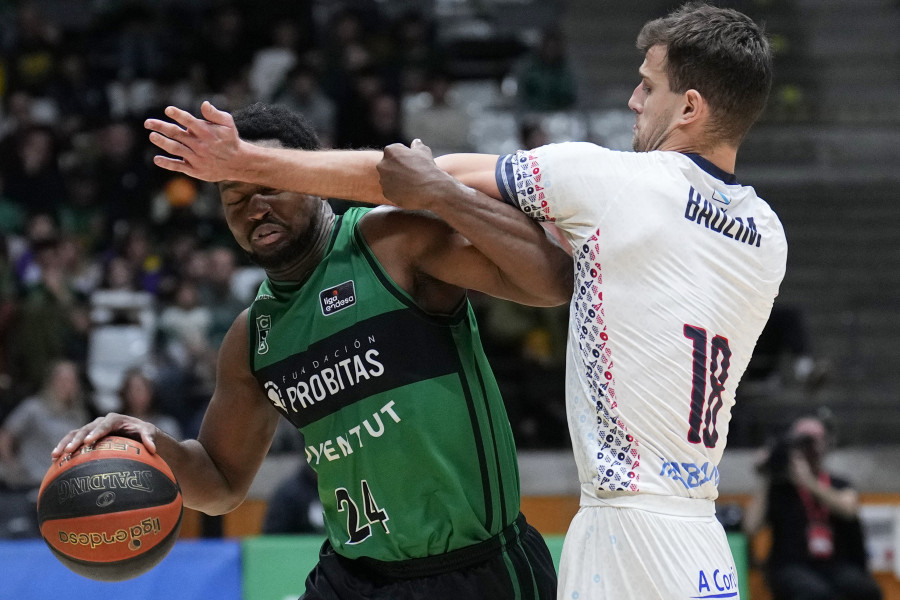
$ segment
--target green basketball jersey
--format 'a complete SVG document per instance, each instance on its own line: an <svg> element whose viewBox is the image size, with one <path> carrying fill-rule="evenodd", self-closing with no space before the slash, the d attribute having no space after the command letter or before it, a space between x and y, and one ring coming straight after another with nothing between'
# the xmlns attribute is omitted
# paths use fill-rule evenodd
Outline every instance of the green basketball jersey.
<svg viewBox="0 0 900 600"><path fill-rule="evenodd" d="M472 308L467 301L450 317L427 314L391 280L364 240L356 224L369 209L353 208L337 219L324 258L303 285L264 281L251 307L249 321L251 369L275 407L303 433L307 459L316 472L328 536L336 551L344 556L396 560L430 556L468 546L496 535L517 517L520 503L518 470L512 433L499 391L482 348Z"/></svg>

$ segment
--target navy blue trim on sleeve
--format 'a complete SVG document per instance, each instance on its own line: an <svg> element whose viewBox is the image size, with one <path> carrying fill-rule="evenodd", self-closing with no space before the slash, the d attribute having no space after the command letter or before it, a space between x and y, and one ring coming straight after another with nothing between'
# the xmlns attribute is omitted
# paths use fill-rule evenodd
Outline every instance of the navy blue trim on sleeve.
<svg viewBox="0 0 900 600"><path fill-rule="evenodd" d="M496 164L495 175L496 182L501 195L501 200L517 209L521 208L519 204L515 186L515 178L514 167L516 154L511 154L499 157Z"/></svg>

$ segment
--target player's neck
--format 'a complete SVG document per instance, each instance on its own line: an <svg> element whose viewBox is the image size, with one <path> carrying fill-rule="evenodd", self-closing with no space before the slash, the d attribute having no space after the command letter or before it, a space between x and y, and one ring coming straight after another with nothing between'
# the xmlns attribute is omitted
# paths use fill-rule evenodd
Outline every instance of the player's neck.
<svg viewBox="0 0 900 600"><path fill-rule="evenodd" d="M323 224L317 228L313 239L309 242L308 250L299 255L292 261L279 268L267 268L266 272L269 279L273 281L294 284L299 284L304 282L323 259L330 239L335 218L335 214L328 210L323 219Z"/></svg>
<svg viewBox="0 0 900 600"><path fill-rule="evenodd" d="M690 129L686 128L675 128L661 145L659 149L679 152L685 154L695 154L700 156L725 172L733 174L735 170L737 149L727 144L719 143L714 145L707 143L697 134L699 130L696 126Z"/></svg>
<svg viewBox="0 0 900 600"><path fill-rule="evenodd" d="M674 143L661 145L660 150L676 151L685 154L695 154L703 158L727 173L733 174L735 172L736 158L736 150L726 146L720 146L713 148L695 144L680 144Z"/></svg>
<svg viewBox="0 0 900 600"><path fill-rule="evenodd" d="M721 146L715 149L708 149L702 152L697 152L700 156L709 161L717 167L728 173L734 174L736 163L736 151L729 147Z"/></svg>

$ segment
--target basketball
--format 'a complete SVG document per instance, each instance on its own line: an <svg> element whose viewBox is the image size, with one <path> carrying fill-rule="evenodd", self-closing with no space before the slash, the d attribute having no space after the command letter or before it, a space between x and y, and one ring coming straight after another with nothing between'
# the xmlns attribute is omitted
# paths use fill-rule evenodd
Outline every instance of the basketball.
<svg viewBox="0 0 900 600"><path fill-rule="evenodd" d="M82 576L99 581L121 581L136 577L150 570L168 554L178 537L183 513L181 490L170 468L160 456L149 453L142 443L129 438L111 435L62 457L51 465L40 486L37 510L41 535L53 553L66 567Z"/></svg>

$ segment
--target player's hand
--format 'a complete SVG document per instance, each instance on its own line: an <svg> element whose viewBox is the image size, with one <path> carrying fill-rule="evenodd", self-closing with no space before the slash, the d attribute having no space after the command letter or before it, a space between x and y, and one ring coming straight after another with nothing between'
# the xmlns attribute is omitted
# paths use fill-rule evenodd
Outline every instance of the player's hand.
<svg viewBox="0 0 900 600"><path fill-rule="evenodd" d="M408 147L398 143L387 146L384 150L382 159L377 166L383 195L390 202L402 208L413 210L433 208L433 203L439 200L442 186L459 185L454 179L435 164L430 148L417 139Z"/></svg>
<svg viewBox="0 0 900 600"><path fill-rule="evenodd" d="M82 446L91 445L109 434L121 434L139 439L151 454L156 454L155 437L158 431L155 425L130 416L116 413L110 413L72 431L63 437L51 453L51 458L55 460L64 455L74 452Z"/></svg>
<svg viewBox="0 0 900 600"><path fill-rule="evenodd" d="M153 160L157 166L172 171L179 172L198 179L215 182L234 178L238 168L243 165L240 156L241 141L231 114L217 109L208 100L201 104L201 118L195 117L188 112L172 106L166 108L165 113L174 123L157 119L147 119L143 125L150 131L149 138L152 143L171 156L156 155Z"/></svg>

